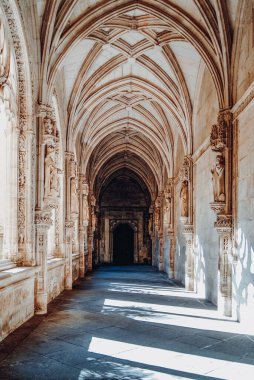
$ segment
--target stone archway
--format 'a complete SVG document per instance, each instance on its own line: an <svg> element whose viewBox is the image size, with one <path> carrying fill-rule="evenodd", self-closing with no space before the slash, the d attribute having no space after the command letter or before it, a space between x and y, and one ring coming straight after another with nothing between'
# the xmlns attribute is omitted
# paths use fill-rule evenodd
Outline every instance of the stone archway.
<svg viewBox="0 0 254 380"><path fill-rule="evenodd" d="M129 265L134 263L134 232L129 223L122 223L117 225L113 232L113 263L119 265Z"/></svg>

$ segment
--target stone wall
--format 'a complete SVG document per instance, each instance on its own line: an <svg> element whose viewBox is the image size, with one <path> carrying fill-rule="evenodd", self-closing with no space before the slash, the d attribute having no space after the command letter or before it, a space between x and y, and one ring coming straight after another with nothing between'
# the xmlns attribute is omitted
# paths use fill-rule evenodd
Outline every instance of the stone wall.
<svg viewBox="0 0 254 380"><path fill-rule="evenodd" d="M1 307L0 330L0 341L34 315L34 269L30 268L15 268L0 272L0 303Z"/></svg>
<svg viewBox="0 0 254 380"><path fill-rule="evenodd" d="M72 278L73 284L79 277L79 256L77 255L73 255L72 262Z"/></svg>
<svg viewBox="0 0 254 380"><path fill-rule="evenodd" d="M236 212L237 217L236 232L236 248L238 259L236 270L236 274L233 280L234 290L237 297L237 317L244 322L253 324L254 296L254 227L253 223L254 215L254 135L253 131L254 109L254 101L240 114L238 120L238 172L237 201L238 205Z"/></svg>
<svg viewBox="0 0 254 380"><path fill-rule="evenodd" d="M64 260L60 259L53 259L48 263L47 282L47 291L48 303L51 301L61 293L64 289Z"/></svg>
<svg viewBox="0 0 254 380"><path fill-rule="evenodd" d="M195 235L194 239L195 261L195 276L197 291L200 297L207 298L215 304L217 303L217 277L218 265L219 243L218 235L214 227L214 223L216 219L214 213L211 209L209 203L213 201L213 195L211 175L210 171L214 163L214 153L208 148L195 164L194 169L194 211L195 209L194 217Z"/></svg>

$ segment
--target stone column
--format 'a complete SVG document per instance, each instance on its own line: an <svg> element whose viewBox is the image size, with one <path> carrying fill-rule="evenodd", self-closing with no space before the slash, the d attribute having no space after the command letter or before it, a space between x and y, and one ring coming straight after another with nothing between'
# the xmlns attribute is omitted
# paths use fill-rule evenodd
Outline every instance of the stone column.
<svg viewBox="0 0 254 380"><path fill-rule="evenodd" d="M213 191L214 198L210 205L212 209L217 215L217 219L214 226L218 233L219 237L218 268L218 309L221 314L225 316L232 316L232 274L233 252L232 219L232 113L228 110L221 110L218 115L217 124L213 125L210 138L211 148L215 155L215 164L211 171L212 175Z"/></svg>
<svg viewBox="0 0 254 380"><path fill-rule="evenodd" d="M35 139L35 133L31 129L26 132L27 142L27 186L26 190L27 208L26 225L27 233L26 256L23 265L28 266L34 266L36 262L35 253L35 235L34 222L35 212L34 207L35 189L36 185L35 172L36 154Z"/></svg>
<svg viewBox="0 0 254 380"><path fill-rule="evenodd" d="M70 152L65 152L66 163L66 167L65 174L66 172L65 181L66 198L65 209L65 254L65 289L72 289L72 257L73 245L74 221L78 215L77 212L78 202L77 204L76 183L76 165L75 160L74 153Z"/></svg>
<svg viewBox="0 0 254 380"><path fill-rule="evenodd" d="M93 243L93 238L94 234L90 227L88 230L88 249L87 266L87 271L90 272L92 271L93 267L92 259Z"/></svg>
<svg viewBox="0 0 254 380"><path fill-rule="evenodd" d="M192 188L193 166L192 161L190 156L185 156L182 167L180 173L180 178L182 185L180 196L181 204L181 220L183 223L183 234L185 238L186 243L185 260L185 288L190 291L195 291L194 268L195 264L194 247L194 238L193 215L193 192Z"/></svg>
<svg viewBox="0 0 254 380"><path fill-rule="evenodd" d="M176 240L175 235L173 231L169 231L170 248L169 251L169 278L174 278L175 276L174 264L175 262L175 246Z"/></svg>
<svg viewBox="0 0 254 380"><path fill-rule="evenodd" d="M219 216L215 223L215 227L218 233L219 237L219 249L218 272L218 310L220 314L225 316L232 317L232 265L233 261L232 248L232 219L229 217Z"/></svg>
<svg viewBox="0 0 254 380"><path fill-rule="evenodd" d="M85 275L85 238L86 234L85 233L87 228L89 213L87 197L88 197L88 184L84 175L83 174L79 174L79 186L80 190L79 197L80 197L79 204L79 255L80 253L79 265L80 271L79 275L82 279Z"/></svg>
<svg viewBox="0 0 254 380"><path fill-rule="evenodd" d="M35 287L35 314L43 314L47 313L47 244L48 230L52 222L51 218L49 213L41 211L36 211L35 215L36 237L36 263L39 268L39 272L37 273Z"/></svg>
<svg viewBox="0 0 254 380"><path fill-rule="evenodd" d="M166 233L166 238L169 239L169 249L168 253L169 257L168 263L169 261L169 268L168 272L169 278L174 278L174 270L175 248L175 244L174 221L174 178L169 178L166 187L164 191L165 203L164 212L168 213L167 214L166 219L165 217L166 223L164 233Z"/></svg>
<svg viewBox="0 0 254 380"><path fill-rule="evenodd" d="M24 194L23 189L24 191L23 184L25 187L25 183L21 181L21 177L19 178L18 164L17 157L17 153L20 158L19 147L19 129L11 126L6 130L7 134L7 162L12 164L9 170L9 183L6 184L8 188L7 195L7 204L8 206L6 210L6 241L8 242L8 246L6 250L10 255L10 259L21 266L25 259L25 250L19 251L18 248L18 228L19 223L17 223L18 205L17 189L20 185L20 191ZM23 174L25 177L25 170ZM22 215L24 215L23 210L22 211Z"/></svg>
<svg viewBox="0 0 254 380"><path fill-rule="evenodd" d="M72 276L72 243L73 229L74 225L73 221L66 221L65 224L65 289L71 290L73 281Z"/></svg>
<svg viewBox="0 0 254 380"><path fill-rule="evenodd" d="M158 265L158 269L162 272L164 264L163 261L163 238L162 219L162 194L160 193L156 199L155 203L154 214L154 220L156 236L159 242L159 250Z"/></svg>
<svg viewBox="0 0 254 380"><path fill-rule="evenodd" d="M194 233L192 225L187 225L185 224L183 232L186 242L186 249L185 270L185 286L186 290L190 291L194 291L195 289L194 274L194 268L195 260L194 262L193 241L193 237Z"/></svg>

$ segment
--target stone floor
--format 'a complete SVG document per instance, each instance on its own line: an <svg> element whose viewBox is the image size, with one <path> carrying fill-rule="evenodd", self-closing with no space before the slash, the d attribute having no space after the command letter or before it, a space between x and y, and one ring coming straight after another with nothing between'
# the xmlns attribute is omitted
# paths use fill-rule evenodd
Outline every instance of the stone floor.
<svg viewBox="0 0 254 380"><path fill-rule="evenodd" d="M0 380L17 379L75 379L79 380L92 379L229 379L254 379L254 336L243 334L236 322L219 318L213 305L197 298L194 294L186 292L179 284L169 281L166 276L147 266L114 267L110 266L100 268L74 287L74 291L66 291L49 305L48 315L33 318L0 343Z"/></svg>

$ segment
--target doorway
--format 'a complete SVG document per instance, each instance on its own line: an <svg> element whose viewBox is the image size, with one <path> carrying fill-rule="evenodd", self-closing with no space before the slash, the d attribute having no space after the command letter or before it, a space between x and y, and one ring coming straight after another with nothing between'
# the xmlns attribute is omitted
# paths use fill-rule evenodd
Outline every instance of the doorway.
<svg viewBox="0 0 254 380"><path fill-rule="evenodd" d="M132 228L127 224L119 224L115 229L113 233L113 263L117 265L129 265L134 263L134 232Z"/></svg>

